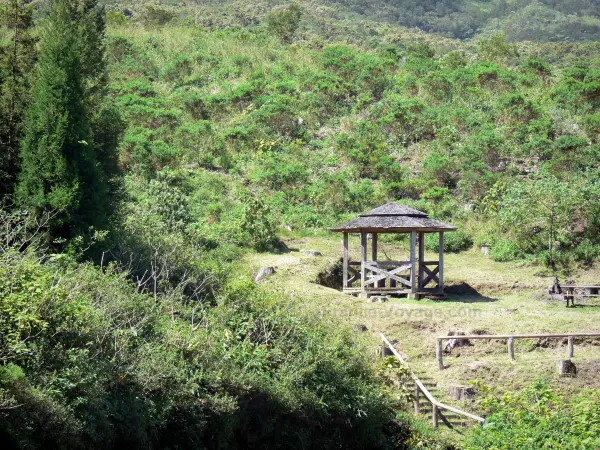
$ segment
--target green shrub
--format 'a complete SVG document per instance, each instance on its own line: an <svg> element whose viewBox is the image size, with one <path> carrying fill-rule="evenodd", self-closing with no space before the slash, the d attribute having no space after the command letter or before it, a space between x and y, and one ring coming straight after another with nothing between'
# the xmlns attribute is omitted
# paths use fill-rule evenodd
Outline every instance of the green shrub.
<svg viewBox="0 0 600 450"><path fill-rule="evenodd" d="M448 253L456 253L467 250L473 245L473 240L469 234L461 229L456 230L458 231L444 233L444 251ZM439 235L436 233L427 233L425 239L425 246L428 251L435 252L439 251Z"/></svg>
<svg viewBox="0 0 600 450"><path fill-rule="evenodd" d="M495 242L490 250L489 255L493 260L501 262L505 262L517 260L523 256L522 252L518 245L514 242L509 240L503 240Z"/></svg>
<svg viewBox="0 0 600 450"><path fill-rule="evenodd" d="M482 427L474 427L463 443L465 450L507 450L517 448L545 449L554 450L573 448L592 449L600 445L600 399L597 392L590 390L585 390L569 399L551 389L547 383L537 382L521 391L506 393L501 397L487 396L483 403L491 413Z"/></svg>

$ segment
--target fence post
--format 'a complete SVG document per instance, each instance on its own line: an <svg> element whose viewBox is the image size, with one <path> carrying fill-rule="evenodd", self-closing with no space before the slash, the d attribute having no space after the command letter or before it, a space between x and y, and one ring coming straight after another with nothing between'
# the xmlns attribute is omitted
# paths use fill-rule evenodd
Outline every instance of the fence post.
<svg viewBox="0 0 600 450"><path fill-rule="evenodd" d="M569 336L568 339L568 357L571 358L574 356L574 336Z"/></svg>
<svg viewBox="0 0 600 450"><path fill-rule="evenodd" d="M443 342L441 338L437 340L436 351L436 355L439 369L442 370L444 369L443 358L443 350L442 346Z"/></svg>
<svg viewBox="0 0 600 450"><path fill-rule="evenodd" d="M509 337L507 341L508 351L509 357L511 360L515 360L514 349L514 339L513 337Z"/></svg>
<svg viewBox="0 0 600 450"><path fill-rule="evenodd" d="M434 428L437 428L438 426L438 406L434 404L432 404L432 423Z"/></svg>
<svg viewBox="0 0 600 450"><path fill-rule="evenodd" d="M415 399L414 402L414 414L419 416L420 412L420 401L419 403L420 390L418 385L415 381L414 392Z"/></svg>

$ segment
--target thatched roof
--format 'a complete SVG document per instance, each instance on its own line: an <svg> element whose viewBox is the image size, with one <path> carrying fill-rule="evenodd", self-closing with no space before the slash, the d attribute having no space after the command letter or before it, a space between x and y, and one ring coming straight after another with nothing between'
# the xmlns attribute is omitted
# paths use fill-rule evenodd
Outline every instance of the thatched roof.
<svg viewBox="0 0 600 450"><path fill-rule="evenodd" d="M395 203L389 203L364 213L345 224L331 228L332 231L343 232L405 233L414 231L419 232L443 232L456 231L455 227L430 218L426 213Z"/></svg>

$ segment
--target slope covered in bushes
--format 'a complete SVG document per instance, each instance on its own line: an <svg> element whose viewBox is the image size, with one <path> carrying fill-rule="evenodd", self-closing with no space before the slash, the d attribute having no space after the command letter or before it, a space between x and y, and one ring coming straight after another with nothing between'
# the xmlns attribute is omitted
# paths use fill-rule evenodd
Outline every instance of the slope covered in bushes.
<svg viewBox="0 0 600 450"><path fill-rule="evenodd" d="M437 55L425 44L389 47L367 51L344 45L329 45L320 50L278 43L275 38L245 31L209 32L187 28L167 28L151 31L132 26L113 28L108 40L112 93L128 125L120 146L121 162L137 185L151 179L172 180L171 184L190 200L188 222L210 235L235 232L229 227L221 229L219 224L240 220L236 233L244 229L257 235L239 240L268 246L272 235L268 230L286 224L294 229L319 230L385 201L398 200L462 226L461 249L473 243L490 246L499 260L507 260L532 255L551 262L591 261L599 252L595 242L599 212L595 203L586 201L597 193L598 152L596 123L600 60L587 61L585 66L560 69L538 59L524 58L499 35L480 42L476 53L457 51ZM242 221L248 197L256 198L252 224ZM550 241L555 255L547 255Z"/></svg>

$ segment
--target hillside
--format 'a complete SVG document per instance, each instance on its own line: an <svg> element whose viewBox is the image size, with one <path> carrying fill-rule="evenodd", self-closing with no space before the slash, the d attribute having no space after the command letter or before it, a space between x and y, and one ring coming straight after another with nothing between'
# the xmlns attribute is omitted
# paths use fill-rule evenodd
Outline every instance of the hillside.
<svg viewBox="0 0 600 450"><path fill-rule="evenodd" d="M332 38L331 33L343 40L358 32L368 35L384 25L420 30L453 39L470 39L495 32L503 32L509 41L566 42L590 42L600 40L600 6L593 0L570 1L564 0L523 0L517 1L435 0L423 2L404 0L312 0L297 2L307 13L304 20L304 30ZM171 2L160 2L162 8L170 11L176 16L183 14L191 16L204 25L231 26L246 26L257 25L270 11L294 2L273 0L244 2L237 0L229 0L224 2L198 1L175 5ZM141 4L135 1L107 3L113 9L125 8L142 15L148 7L147 3Z"/></svg>
<svg viewBox="0 0 600 450"><path fill-rule="evenodd" d="M261 214L259 245L269 248L277 228L287 225L295 230L319 231L345 218L386 201L400 200L445 220L460 223L461 231L450 245L455 252L474 244L490 246L494 258L502 261L526 258L563 265L564 270L592 261L599 252L596 242L598 207L586 201L599 187L597 180L599 157L597 142L599 60L587 61L588 68L559 69L541 60L519 57L513 46L496 37L482 42L471 59L456 51L437 57L427 44L412 44L405 50L386 47L369 52L346 45L331 45L321 49L290 47L270 37L243 31L199 32L186 28L166 28L160 32L130 26L113 28L108 43L112 93L127 124L120 146L120 161L138 187L149 186L147 179L190 199L187 220L217 240L220 232L233 233L225 224L242 214L247 197L255 197L254 215ZM558 250L548 255L549 236ZM554 229L549 229L549 213L553 211ZM571 226L574 214L581 225Z"/></svg>

